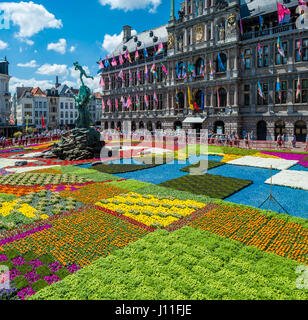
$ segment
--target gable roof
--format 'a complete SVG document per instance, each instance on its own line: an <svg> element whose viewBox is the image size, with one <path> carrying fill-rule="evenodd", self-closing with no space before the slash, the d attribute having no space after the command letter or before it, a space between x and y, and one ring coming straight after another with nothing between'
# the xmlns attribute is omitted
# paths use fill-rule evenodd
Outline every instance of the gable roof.
<svg viewBox="0 0 308 320"><path fill-rule="evenodd" d="M37 96L46 97L46 94L38 87L36 88L35 88L31 90L31 93L33 96Z"/></svg>

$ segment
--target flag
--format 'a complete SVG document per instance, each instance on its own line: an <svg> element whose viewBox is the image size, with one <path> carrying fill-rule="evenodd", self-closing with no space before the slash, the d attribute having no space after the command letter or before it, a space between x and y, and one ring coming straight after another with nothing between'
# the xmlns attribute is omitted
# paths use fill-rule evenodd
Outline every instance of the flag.
<svg viewBox="0 0 308 320"><path fill-rule="evenodd" d="M297 88L296 97L297 101L300 97L301 93L301 88L300 77L298 76Z"/></svg>
<svg viewBox="0 0 308 320"><path fill-rule="evenodd" d="M147 58L148 57L148 53L146 48L144 46L144 58Z"/></svg>
<svg viewBox="0 0 308 320"><path fill-rule="evenodd" d="M176 101L176 105L179 106L179 102L178 89L176 89L176 97L175 95Z"/></svg>
<svg viewBox="0 0 308 320"><path fill-rule="evenodd" d="M206 70L203 58L201 63L200 70L200 74L201 76L205 76Z"/></svg>
<svg viewBox="0 0 308 320"><path fill-rule="evenodd" d="M105 109L105 103L103 98L102 100L102 106L103 112Z"/></svg>
<svg viewBox="0 0 308 320"><path fill-rule="evenodd" d="M135 56L135 60L138 60L139 58L139 52L137 48L136 49Z"/></svg>
<svg viewBox="0 0 308 320"><path fill-rule="evenodd" d="M162 42L160 41L158 48L158 49L155 54L156 55L163 54L164 52L164 48Z"/></svg>
<svg viewBox="0 0 308 320"><path fill-rule="evenodd" d="M300 40L299 39L297 43L299 50L299 56L302 57L302 43L301 39Z"/></svg>
<svg viewBox="0 0 308 320"><path fill-rule="evenodd" d="M262 15L259 16L260 28L262 29L263 28L264 20Z"/></svg>
<svg viewBox="0 0 308 320"><path fill-rule="evenodd" d="M157 91L154 91L154 95L153 98L156 105L158 105L158 98L156 92Z"/></svg>
<svg viewBox="0 0 308 320"><path fill-rule="evenodd" d="M212 60L210 60L210 75L213 76L216 72L214 68L214 66Z"/></svg>
<svg viewBox="0 0 308 320"><path fill-rule="evenodd" d="M104 69L104 67L105 69L104 64L102 59L99 63L99 66L100 70Z"/></svg>
<svg viewBox="0 0 308 320"><path fill-rule="evenodd" d="M26 121L26 134L28 131L29 117L29 114L27 114Z"/></svg>
<svg viewBox="0 0 308 320"><path fill-rule="evenodd" d="M107 104L109 108L109 111L111 111L112 104L110 98L108 98Z"/></svg>
<svg viewBox="0 0 308 320"><path fill-rule="evenodd" d="M122 66L124 62L122 55L120 50L119 55L119 61Z"/></svg>
<svg viewBox="0 0 308 320"><path fill-rule="evenodd" d="M178 78L180 78L180 76L179 65L177 61L176 64L176 73Z"/></svg>
<svg viewBox="0 0 308 320"><path fill-rule="evenodd" d="M264 96L262 88L259 79L258 82L258 93L260 97L264 100L265 98L265 96Z"/></svg>
<svg viewBox="0 0 308 320"><path fill-rule="evenodd" d="M245 55L243 52L242 55L242 62L244 65L245 67L246 65Z"/></svg>
<svg viewBox="0 0 308 320"><path fill-rule="evenodd" d="M217 91L217 103L219 108L221 104L220 103L220 98L219 91L218 87L216 87Z"/></svg>
<svg viewBox="0 0 308 320"><path fill-rule="evenodd" d="M144 98L146 106L147 107L149 107L149 103L147 94L145 94Z"/></svg>
<svg viewBox="0 0 308 320"><path fill-rule="evenodd" d="M147 65L145 65L145 72L146 78L147 80L149 76L148 69Z"/></svg>
<svg viewBox="0 0 308 320"><path fill-rule="evenodd" d="M262 50L260 42L258 42L258 54L260 58L262 55Z"/></svg>
<svg viewBox="0 0 308 320"><path fill-rule="evenodd" d="M161 63L161 67L163 71L166 75L167 76L168 75L168 71L166 67L165 67L163 63Z"/></svg>
<svg viewBox="0 0 308 320"><path fill-rule="evenodd" d="M277 77L276 88L276 92L277 92L279 96L279 100L281 101L282 97L281 90L281 86L279 76Z"/></svg>
<svg viewBox="0 0 308 320"><path fill-rule="evenodd" d="M104 62L106 68L110 66L110 64L107 56L106 56L105 60L105 64Z"/></svg>
<svg viewBox="0 0 308 320"><path fill-rule="evenodd" d="M188 86L188 98L189 106L192 111L194 111L194 107L192 102L192 98L190 89Z"/></svg>
<svg viewBox="0 0 308 320"><path fill-rule="evenodd" d="M130 55L128 51L128 49L126 49L125 56L126 61L127 60L131 63L132 63Z"/></svg>
<svg viewBox="0 0 308 320"><path fill-rule="evenodd" d="M280 3L277 3L278 18L279 24L285 23L289 23L290 22L290 18L291 12L288 8Z"/></svg>
<svg viewBox="0 0 308 320"><path fill-rule="evenodd" d="M197 102L194 102L194 106L195 110L198 110L196 111L200 112L200 110L197 104Z"/></svg>
<svg viewBox="0 0 308 320"><path fill-rule="evenodd" d="M201 109L203 112L204 108L204 91L202 88L201 102Z"/></svg>
<svg viewBox="0 0 308 320"><path fill-rule="evenodd" d="M140 106L140 102L138 94L136 92L136 106L139 107Z"/></svg>
<svg viewBox="0 0 308 320"><path fill-rule="evenodd" d="M133 81L133 79L131 71L129 69L129 82L132 83Z"/></svg>
<svg viewBox="0 0 308 320"><path fill-rule="evenodd" d="M100 81L99 86L101 87L105 86L105 82L103 77L102 75Z"/></svg>
<svg viewBox="0 0 308 320"><path fill-rule="evenodd" d="M123 81L123 71L122 69L119 73L118 77Z"/></svg>
<svg viewBox="0 0 308 320"><path fill-rule="evenodd" d="M220 71L225 72L225 68L219 53L218 54L218 59L219 67Z"/></svg>
<svg viewBox="0 0 308 320"><path fill-rule="evenodd" d="M141 81L141 77L139 67L137 70L137 78L140 82Z"/></svg>
<svg viewBox="0 0 308 320"><path fill-rule="evenodd" d="M304 1L299 0L299 7L301 23L304 24L305 20L305 12L307 9L307 3Z"/></svg>
<svg viewBox="0 0 308 320"><path fill-rule="evenodd" d="M242 20L240 17L240 30L242 36L243 34L243 29Z"/></svg>
<svg viewBox="0 0 308 320"><path fill-rule="evenodd" d="M185 79L187 75L186 69L186 65L184 61L182 64L182 78Z"/></svg>
<svg viewBox="0 0 308 320"><path fill-rule="evenodd" d="M127 107L127 105L123 96L121 96L120 102L122 103L123 107Z"/></svg>
<svg viewBox="0 0 308 320"><path fill-rule="evenodd" d="M41 114L41 121L42 129L45 129L46 128L45 123L45 122L42 112Z"/></svg>
<svg viewBox="0 0 308 320"><path fill-rule="evenodd" d="M151 68L151 73L153 73L153 74L157 79L158 75L156 71L156 66L154 63Z"/></svg>
<svg viewBox="0 0 308 320"><path fill-rule="evenodd" d="M127 108L130 108L132 105L131 97L129 96L128 95L127 102Z"/></svg>
<svg viewBox="0 0 308 320"><path fill-rule="evenodd" d="M115 105L117 112L118 110L118 99L116 97L115 101Z"/></svg>
<svg viewBox="0 0 308 320"><path fill-rule="evenodd" d="M117 66L117 62L115 57L113 54L113 58L111 64L113 67Z"/></svg>
<svg viewBox="0 0 308 320"><path fill-rule="evenodd" d="M277 47L279 54L283 57L285 57L285 55L282 45L279 34L278 36L277 43Z"/></svg>

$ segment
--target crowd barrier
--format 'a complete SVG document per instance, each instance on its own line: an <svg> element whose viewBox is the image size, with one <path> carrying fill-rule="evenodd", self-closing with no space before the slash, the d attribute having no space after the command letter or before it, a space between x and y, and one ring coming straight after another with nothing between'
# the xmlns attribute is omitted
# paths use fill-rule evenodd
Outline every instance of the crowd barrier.
<svg viewBox="0 0 308 320"><path fill-rule="evenodd" d="M61 139L61 135L56 135L58 136L42 137L35 137L31 138L17 139L13 142L13 139L11 139L4 141L0 141L0 148L4 148L16 146L28 146L36 144L40 144L55 141Z"/></svg>

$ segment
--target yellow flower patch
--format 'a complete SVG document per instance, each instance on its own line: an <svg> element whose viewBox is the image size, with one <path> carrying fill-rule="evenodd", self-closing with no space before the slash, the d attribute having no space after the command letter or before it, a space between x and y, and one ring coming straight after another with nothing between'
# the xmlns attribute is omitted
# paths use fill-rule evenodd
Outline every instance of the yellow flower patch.
<svg viewBox="0 0 308 320"><path fill-rule="evenodd" d="M224 156L221 162L225 163L229 163L227 162L231 161L244 157L240 155L226 154L222 155Z"/></svg>
<svg viewBox="0 0 308 320"><path fill-rule="evenodd" d="M22 204L18 209L18 203L19 205L20 201L21 200L17 199L9 202L3 202L1 207L0 208L0 215L2 215L4 217L8 216L15 210L20 213L29 218L33 218L37 215L34 214L38 211L35 209L27 204Z"/></svg>
<svg viewBox="0 0 308 320"><path fill-rule="evenodd" d="M16 210L21 213L25 216L29 218L34 218L36 216L35 213L36 212L38 211L29 205L27 204L22 204L20 208Z"/></svg>
<svg viewBox="0 0 308 320"><path fill-rule="evenodd" d="M264 154L260 152L257 153L252 155L254 157L266 158L281 159L280 157L275 156L267 154Z"/></svg>
<svg viewBox="0 0 308 320"><path fill-rule="evenodd" d="M186 200L186 201L175 199L159 199L152 195L143 195L131 192L126 195L119 195L96 203L96 205L122 214L125 216L133 219L148 226L154 225L158 224L165 227L176 221L185 217L191 214L197 210L204 207L204 204L191 200Z"/></svg>

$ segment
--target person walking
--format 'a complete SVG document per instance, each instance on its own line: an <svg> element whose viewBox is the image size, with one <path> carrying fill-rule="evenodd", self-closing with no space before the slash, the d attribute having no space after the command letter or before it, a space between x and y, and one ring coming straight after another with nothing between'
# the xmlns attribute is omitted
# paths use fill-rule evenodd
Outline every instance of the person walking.
<svg viewBox="0 0 308 320"><path fill-rule="evenodd" d="M295 134L293 134L292 139L292 147L295 148L296 148L296 138Z"/></svg>
<svg viewBox="0 0 308 320"><path fill-rule="evenodd" d="M305 151L307 151L308 153L308 134L306 137L306 147Z"/></svg>
<svg viewBox="0 0 308 320"><path fill-rule="evenodd" d="M280 149L282 144L282 138L280 134L277 136L277 145L278 149Z"/></svg>

